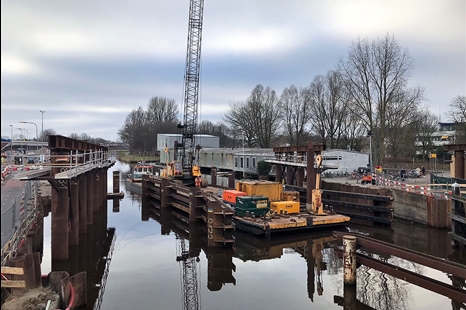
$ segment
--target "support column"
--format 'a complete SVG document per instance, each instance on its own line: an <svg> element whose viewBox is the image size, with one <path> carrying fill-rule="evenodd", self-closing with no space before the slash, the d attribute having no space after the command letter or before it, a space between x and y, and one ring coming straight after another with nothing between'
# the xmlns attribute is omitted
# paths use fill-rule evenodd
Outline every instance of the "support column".
<svg viewBox="0 0 466 310"><path fill-rule="evenodd" d="M79 214L79 200L78 183L77 179L73 179L69 181L70 187L70 195L71 213L70 220L71 222L69 239L70 245L75 245L79 244L79 230L80 224L79 226L80 221Z"/></svg>
<svg viewBox="0 0 466 310"><path fill-rule="evenodd" d="M306 206L307 210L311 210L312 208L312 190L316 188L315 172L314 167L314 151L313 142L309 140L307 148L307 162L306 175L307 173L306 190L307 195L306 198Z"/></svg>
<svg viewBox="0 0 466 310"><path fill-rule="evenodd" d="M455 150L454 154L455 158L455 162L454 166L455 172L455 178L458 178L465 179L464 171L465 169L464 162L465 164L464 151L465 150Z"/></svg>
<svg viewBox="0 0 466 310"><path fill-rule="evenodd" d="M293 169L294 171L293 167L288 165L287 167L286 165L286 184L291 185L293 185Z"/></svg>
<svg viewBox="0 0 466 310"><path fill-rule="evenodd" d="M275 181L278 182L282 182L283 176L283 165L279 164L276 164L275 168L276 170L276 176Z"/></svg>
<svg viewBox="0 0 466 310"><path fill-rule="evenodd" d="M296 185L300 187L303 187L304 177L304 168L302 167L297 167L296 176Z"/></svg>
<svg viewBox="0 0 466 310"><path fill-rule="evenodd" d="M171 203L172 201L171 196L169 192L171 188L169 187L170 185L170 181L167 179L162 179L161 186L161 190L160 197L161 203L160 207L163 209L166 208L171 207Z"/></svg>
<svg viewBox="0 0 466 310"><path fill-rule="evenodd" d="M233 171L229 173L228 178L228 187L231 188L235 188L235 172Z"/></svg>
<svg viewBox="0 0 466 310"><path fill-rule="evenodd" d="M93 199L92 197L94 193L93 194L94 178L93 173L94 172L90 171L85 173L87 192L86 202L87 220L87 225L91 225L93 221L93 208L92 210ZM88 231L89 233L89 228Z"/></svg>
<svg viewBox="0 0 466 310"><path fill-rule="evenodd" d="M82 174L78 176L79 203L79 233L87 233L87 195L86 175Z"/></svg>
<svg viewBox="0 0 466 310"><path fill-rule="evenodd" d="M211 184L212 186L216 186L217 184L217 169L216 167L212 167L211 170Z"/></svg>
<svg viewBox="0 0 466 310"><path fill-rule="evenodd" d="M58 186L56 190L52 185L52 208L51 227L51 254L52 260L67 260L69 257L69 235L68 231L69 209L69 205L68 188L58 182L57 181Z"/></svg>
<svg viewBox="0 0 466 310"><path fill-rule="evenodd" d="M356 285L356 268L357 264L356 263L356 237L349 235L343 235L343 247L344 255L343 259L344 271L344 284Z"/></svg>

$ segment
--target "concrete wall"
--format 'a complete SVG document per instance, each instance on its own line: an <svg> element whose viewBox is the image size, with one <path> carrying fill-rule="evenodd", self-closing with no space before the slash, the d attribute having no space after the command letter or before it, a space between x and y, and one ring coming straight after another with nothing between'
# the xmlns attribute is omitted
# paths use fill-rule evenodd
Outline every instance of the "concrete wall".
<svg viewBox="0 0 466 310"><path fill-rule="evenodd" d="M427 212L427 204L428 196L413 193L401 190L396 189L392 189L392 193L393 199L392 205L394 209L394 217L400 218L406 220L427 225L428 221Z"/></svg>
<svg viewBox="0 0 466 310"><path fill-rule="evenodd" d="M448 214L451 212L451 201L443 199L436 199L433 197L397 189L392 189L392 194L393 200L392 205L394 209L394 217L422 224L439 228L451 228L451 221Z"/></svg>

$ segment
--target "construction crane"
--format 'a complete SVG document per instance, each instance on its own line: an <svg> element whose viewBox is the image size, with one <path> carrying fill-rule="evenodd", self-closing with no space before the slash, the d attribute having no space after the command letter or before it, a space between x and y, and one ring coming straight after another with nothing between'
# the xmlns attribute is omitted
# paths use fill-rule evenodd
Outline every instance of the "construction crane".
<svg viewBox="0 0 466 310"><path fill-rule="evenodd" d="M171 167L167 167L168 174L176 178L182 178L183 183L189 185L193 183L200 187L201 174L199 163L199 149L195 144L195 134L197 130L200 69L201 46L203 17L204 0L190 0L188 31L187 49L186 58L186 69L184 79L184 114L183 124L177 125L183 135L181 144L175 142L175 161ZM183 309L188 310L196 310L200 308L197 276L197 272L199 261L199 257L191 257L184 238L177 236L179 243L177 260L181 265ZM179 161L176 160L178 158L177 153L179 153Z"/></svg>
<svg viewBox="0 0 466 310"><path fill-rule="evenodd" d="M184 90L183 123L178 125L182 135L182 142L175 144L175 153L179 155L179 163L174 163L174 168L171 175L183 179L183 183L188 184L200 181L201 174L199 163L199 147L196 147L195 139L195 135L197 131L200 70L202 31L203 19L204 0L190 0L187 47L186 60L186 69L184 79ZM177 155L175 159L178 159Z"/></svg>
<svg viewBox="0 0 466 310"><path fill-rule="evenodd" d="M182 302L183 310L196 310L200 309L199 301L198 274L198 269L199 257L190 257L189 250L186 245L186 240L182 237L177 234L176 238L178 241L179 245L177 249L178 251L176 259L180 264L181 270L182 294Z"/></svg>

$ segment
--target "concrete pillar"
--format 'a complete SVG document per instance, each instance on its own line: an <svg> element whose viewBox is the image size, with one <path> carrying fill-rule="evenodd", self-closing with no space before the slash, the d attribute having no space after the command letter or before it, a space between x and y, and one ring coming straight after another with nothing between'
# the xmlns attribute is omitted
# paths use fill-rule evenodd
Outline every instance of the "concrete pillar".
<svg viewBox="0 0 466 310"><path fill-rule="evenodd" d="M307 190L306 205L307 210L311 210L312 208L312 190L316 188L316 183L315 176L316 178L314 167L314 151L313 142L309 140L307 148L307 166L306 171L307 177L306 186Z"/></svg>
<svg viewBox="0 0 466 310"><path fill-rule="evenodd" d="M344 278L344 284L355 285L356 283L356 265L357 267L356 260L356 237L349 235L343 235L343 248L344 254L343 252Z"/></svg>
<svg viewBox="0 0 466 310"><path fill-rule="evenodd" d="M297 167L296 176L296 185L300 187L303 187L304 177L304 168L302 167Z"/></svg>
<svg viewBox="0 0 466 310"><path fill-rule="evenodd" d="M454 154L455 158L455 162L454 166L455 172L455 178L458 178L465 179L464 170L465 170L465 166L464 150L455 150Z"/></svg>
<svg viewBox="0 0 466 310"><path fill-rule="evenodd" d="M70 186L70 195L71 213L70 220L71 222L69 239L70 245L75 245L79 244L79 230L80 224L79 226L80 220L79 215L79 191L78 182L76 179L69 182Z"/></svg>
<svg viewBox="0 0 466 310"><path fill-rule="evenodd" d="M69 205L68 188L57 182L58 186L57 191L52 186L52 206L51 229L51 254L52 260L67 260L69 256L69 235L68 231L69 209Z"/></svg>
<svg viewBox="0 0 466 310"><path fill-rule="evenodd" d="M78 176L79 203L79 233L82 234L87 232L87 195L86 174L82 174Z"/></svg>

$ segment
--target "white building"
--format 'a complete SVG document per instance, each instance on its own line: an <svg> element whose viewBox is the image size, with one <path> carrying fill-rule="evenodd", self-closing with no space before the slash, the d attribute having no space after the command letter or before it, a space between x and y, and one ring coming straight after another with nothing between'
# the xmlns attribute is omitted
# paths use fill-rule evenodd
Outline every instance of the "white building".
<svg viewBox="0 0 466 310"><path fill-rule="evenodd" d="M322 157L323 159L322 164L324 167L331 168L330 172L333 173L339 172L342 173L350 173L359 168L357 167L368 167L369 161L369 154L361 153L360 152L343 150L336 149L334 150L327 150L322 152Z"/></svg>
<svg viewBox="0 0 466 310"><path fill-rule="evenodd" d="M157 134L157 150L160 154L160 162L164 164L167 160L169 161L173 160L174 150L174 145L175 141L182 142L182 134ZM195 141L194 145L199 145L203 148L219 148L219 137L211 135L201 134L194 135ZM164 150L166 146L168 149L167 154Z"/></svg>

